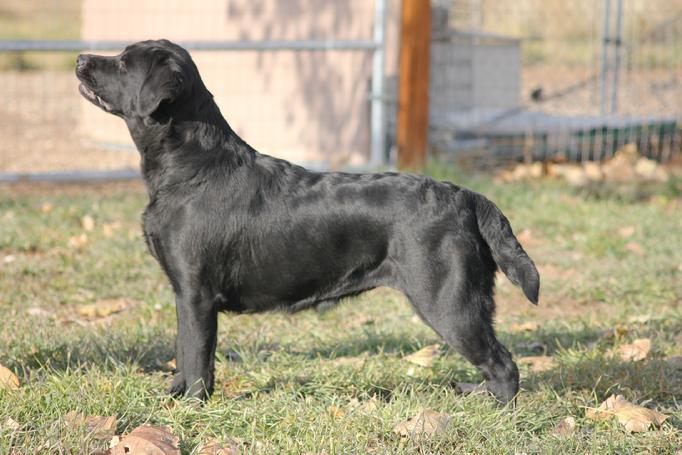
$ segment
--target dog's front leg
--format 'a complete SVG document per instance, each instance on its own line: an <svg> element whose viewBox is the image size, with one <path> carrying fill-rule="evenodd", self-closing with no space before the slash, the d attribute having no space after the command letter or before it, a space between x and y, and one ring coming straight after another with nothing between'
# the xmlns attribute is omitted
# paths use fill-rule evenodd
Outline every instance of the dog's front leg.
<svg viewBox="0 0 682 455"><path fill-rule="evenodd" d="M177 372L170 390L171 394L205 399L213 392L214 378L214 363L217 335L217 312L213 300L204 298L197 292L180 292L176 297L177 331L176 346L176 356Z"/></svg>

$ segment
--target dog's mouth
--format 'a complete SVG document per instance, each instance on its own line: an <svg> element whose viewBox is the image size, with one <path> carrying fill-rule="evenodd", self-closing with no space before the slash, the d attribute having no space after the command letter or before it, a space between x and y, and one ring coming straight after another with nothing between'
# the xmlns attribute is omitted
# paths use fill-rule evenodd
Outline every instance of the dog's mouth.
<svg viewBox="0 0 682 455"><path fill-rule="evenodd" d="M91 102L101 108L108 112L112 112L113 110L112 106L98 95L89 87L87 86L85 82L81 82L79 86L79 90L82 96L83 96Z"/></svg>

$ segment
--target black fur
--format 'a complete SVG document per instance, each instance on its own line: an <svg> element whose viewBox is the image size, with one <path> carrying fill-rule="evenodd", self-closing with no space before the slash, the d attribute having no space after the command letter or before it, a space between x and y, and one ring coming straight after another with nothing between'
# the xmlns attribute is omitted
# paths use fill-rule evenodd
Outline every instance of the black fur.
<svg viewBox="0 0 682 455"><path fill-rule="evenodd" d="M93 103L125 120L141 155L141 167L150 200L144 214L144 234L150 250L168 276L176 296L177 322L177 373L170 392L204 398L212 392L218 311L258 312L276 309L301 310L380 286L389 286L405 293L422 319L484 374L490 391L503 403L513 398L518 390L518 370L509 353L496 339L492 323L494 310L493 291L496 263L533 303L538 302L539 276L533 263L516 240L508 222L494 204L475 192L425 177L399 173L361 174L314 172L256 152L230 129L203 83L189 54L178 45L162 40L136 43L116 57L80 55L76 71L81 83L81 93Z"/></svg>

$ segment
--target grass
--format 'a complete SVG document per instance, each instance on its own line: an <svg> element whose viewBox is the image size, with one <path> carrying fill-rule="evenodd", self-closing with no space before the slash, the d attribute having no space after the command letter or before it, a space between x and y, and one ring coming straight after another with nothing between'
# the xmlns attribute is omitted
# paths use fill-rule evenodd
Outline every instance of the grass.
<svg viewBox="0 0 682 455"><path fill-rule="evenodd" d="M501 339L517 357L533 354L529 342L534 342L557 360L555 368L539 374L522 367L522 390L515 408L499 408L487 396L456 394L455 381L474 382L481 380L475 369L454 352L447 352L430 368L415 367L400 358L440 339L414 317L409 303L398 293L381 288L325 311L295 314L220 315L216 395L204 406L164 395L172 377L165 363L173 358L175 319L170 288L144 246L138 222L147 198L140 186L2 188L0 198L0 362L18 374L22 385L17 391L0 390L0 453L89 453L108 444L67 423L64 415L73 410L90 415L117 415L117 433L126 433L142 423L171 425L186 454L211 437L240 439L246 452L281 453L674 453L682 444L682 373L665 363L664 357L681 353L682 247L679 186L648 189L646 194L593 190L585 194L554 183L496 184L484 176L464 176L442 167L429 172L484 192L504 210L540 268L543 282L540 307L532 307L506 279L499 280L497 328ZM586 419L584 407L595 407L612 393L621 393L628 399L671 416L659 429L630 435L616 421L596 422ZM400 439L391 428L426 407L454 415L445 433L431 438ZM76 308L103 298L127 298L139 302L129 310L96 321L81 321ZM653 351L644 362L623 362L609 354L610 348L643 337L652 339ZM558 421L570 415L577 419L576 433L565 438L551 434ZM68 240L83 234L82 218L89 214L96 224L80 247ZM378 408L372 412L353 410L354 399L362 402L378 396ZM535 321L541 326L532 332L513 331L513 323ZM5 424L9 417L21 425L17 431ZM615 337L603 337L605 330L618 326ZM632 226L635 232L624 236L619 229Z"/></svg>

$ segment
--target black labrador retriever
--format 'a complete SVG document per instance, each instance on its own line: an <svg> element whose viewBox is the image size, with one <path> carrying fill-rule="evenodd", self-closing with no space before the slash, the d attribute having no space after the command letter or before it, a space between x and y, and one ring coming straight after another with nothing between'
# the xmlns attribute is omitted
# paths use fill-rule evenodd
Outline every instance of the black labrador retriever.
<svg viewBox="0 0 682 455"><path fill-rule="evenodd" d="M496 339L492 323L494 310L493 289L497 266L537 304L540 278L534 264L513 235L509 222L495 205L478 193L427 177L395 173L363 174L314 172L255 151L230 128L203 82L187 50L166 40L135 43L116 56L79 55L76 69L81 94L99 108L123 118L141 155L141 169L150 199L143 216L144 235L150 251L171 282L176 298L177 324L177 372L169 393L204 398L212 393L218 311L245 313L276 309L299 310L329 303L382 285L403 291L421 318L448 343L481 371L492 394L502 403L510 401L518 391L519 374L508 350Z"/></svg>

